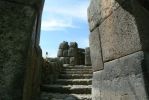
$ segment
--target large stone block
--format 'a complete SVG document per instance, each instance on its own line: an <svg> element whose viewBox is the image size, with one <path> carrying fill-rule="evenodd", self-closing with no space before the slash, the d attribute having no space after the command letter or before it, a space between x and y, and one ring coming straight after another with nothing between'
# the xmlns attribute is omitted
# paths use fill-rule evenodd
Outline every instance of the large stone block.
<svg viewBox="0 0 149 100"><path fill-rule="evenodd" d="M68 50L64 50L63 53L63 57L68 57Z"/></svg>
<svg viewBox="0 0 149 100"><path fill-rule="evenodd" d="M74 66L75 64L76 66L76 58L74 57L70 57L70 65Z"/></svg>
<svg viewBox="0 0 149 100"><path fill-rule="evenodd" d="M103 65L102 52L100 39L99 32L98 28L97 28L92 32L91 33L89 38L90 50L91 59L93 70L93 71L97 71L103 69Z"/></svg>
<svg viewBox="0 0 149 100"><path fill-rule="evenodd" d="M68 53L69 58L70 57L74 57L77 56L77 50L78 52L77 48L69 48Z"/></svg>
<svg viewBox="0 0 149 100"><path fill-rule="evenodd" d="M65 64L65 57L60 57L59 59L62 64Z"/></svg>
<svg viewBox="0 0 149 100"><path fill-rule="evenodd" d="M99 26L99 30L101 43L103 57L103 61L105 62L111 60L127 55L133 53L142 49L141 44L138 27L137 26L135 17L132 14L125 10L121 7L119 7L116 11L111 14L111 16L110 16Z"/></svg>
<svg viewBox="0 0 149 100"><path fill-rule="evenodd" d="M88 46L86 49L85 47L85 65L90 66L91 64L90 49Z"/></svg>
<svg viewBox="0 0 149 100"><path fill-rule="evenodd" d="M79 54L77 60L78 60L78 64L81 65L85 65L85 55L83 54Z"/></svg>
<svg viewBox="0 0 149 100"><path fill-rule="evenodd" d="M93 86L92 90L93 96L93 100L148 100L145 89L146 87L142 70L142 62L144 58L144 55L142 51L135 53L118 59L108 62L104 64L104 70L94 72L93 77Z"/></svg>
<svg viewBox="0 0 149 100"><path fill-rule="evenodd" d="M78 48L78 44L75 42L70 42L70 48Z"/></svg>
<svg viewBox="0 0 149 100"><path fill-rule="evenodd" d="M70 62L70 57L65 57L65 64L69 64Z"/></svg>
<svg viewBox="0 0 149 100"><path fill-rule="evenodd" d="M50 60L48 61L44 61L44 62L42 70L42 82L43 84L47 84L54 83L58 77L59 74L61 70L62 66L59 60L52 61L55 60L52 58L53 59L51 62ZM54 58L56 59L58 58Z"/></svg>
<svg viewBox="0 0 149 100"><path fill-rule="evenodd" d="M78 47L77 60L77 64L80 65L85 65L85 49L79 48Z"/></svg>
<svg viewBox="0 0 149 100"><path fill-rule="evenodd" d="M149 19L148 21L149 15L149 9L147 9L145 5L148 5L149 2L148 0L134 0L132 1L128 1L122 5L121 5L123 9L124 9L134 16L136 25L137 25L138 30L140 38L143 51L148 52L149 50L149 36L148 34L149 30L149 26L148 28L149 24ZM144 3L144 4L141 3L145 2ZM149 6L146 6L148 7L149 7Z"/></svg>
<svg viewBox="0 0 149 100"><path fill-rule="evenodd" d="M91 0L90 7L89 5L88 12L88 19L91 32L96 26L97 26L103 22L111 13L119 7L119 3L121 3L126 0Z"/></svg>
<svg viewBox="0 0 149 100"><path fill-rule="evenodd" d="M68 57L60 57L59 59L62 64L69 64L70 62L70 58Z"/></svg>

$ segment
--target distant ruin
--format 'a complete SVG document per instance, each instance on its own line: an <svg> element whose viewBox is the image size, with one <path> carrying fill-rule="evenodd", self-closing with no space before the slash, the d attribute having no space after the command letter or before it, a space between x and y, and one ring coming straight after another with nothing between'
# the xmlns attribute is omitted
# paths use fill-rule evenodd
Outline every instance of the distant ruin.
<svg viewBox="0 0 149 100"><path fill-rule="evenodd" d="M86 66L91 66L90 50L88 46L86 49L80 48L78 48L78 44L75 42L70 42L70 46L68 43L69 42L63 41L64 42L60 43L58 53L57 52L57 57L53 58L52 56L52 58L48 57L43 60L42 69L42 75L43 75L42 77L43 83L53 83L58 78L59 74L63 68L61 67L66 66L71 66L73 67L78 66L80 65L85 67Z"/></svg>
<svg viewBox="0 0 149 100"><path fill-rule="evenodd" d="M80 48L78 48L78 44L75 42L70 42L70 46L67 41L62 41L64 42L60 43L59 48L57 55L59 57L52 58L48 58L44 59L44 62L42 68L42 76L41 95L41 99L44 100L53 99L74 100L83 99L87 100L91 100L91 88L92 80L91 82L92 74L91 62L90 53L90 49L88 46L86 49Z"/></svg>

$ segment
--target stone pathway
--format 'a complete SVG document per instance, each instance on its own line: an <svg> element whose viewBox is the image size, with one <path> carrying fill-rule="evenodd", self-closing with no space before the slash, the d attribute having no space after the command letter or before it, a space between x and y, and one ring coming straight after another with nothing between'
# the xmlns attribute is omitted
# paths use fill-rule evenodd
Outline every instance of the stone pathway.
<svg viewBox="0 0 149 100"><path fill-rule="evenodd" d="M41 96L41 100L91 100L91 92L92 76L92 68L88 66L82 66L76 65L78 66L64 66L62 71L60 75L59 74L59 79L54 83L56 84L45 84L41 86L42 93Z"/></svg>

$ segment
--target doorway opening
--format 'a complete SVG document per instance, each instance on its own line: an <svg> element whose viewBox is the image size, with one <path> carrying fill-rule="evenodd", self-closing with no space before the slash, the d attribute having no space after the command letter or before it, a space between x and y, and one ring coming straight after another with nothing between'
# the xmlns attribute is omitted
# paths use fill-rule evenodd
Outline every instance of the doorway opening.
<svg viewBox="0 0 149 100"><path fill-rule="evenodd" d="M91 63L89 52L89 39L89 30L87 18L87 9L89 5L89 0L78 1L66 0L46 0L44 6L42 19L41 32L40 45L42 49L42 55L44 59L44 63L42 67L42 76L41 95L41 99L54 100L52 99L72 100L76 100L80 99L91 100L91 86L92 82L91 80L92 76L92 72Z"/></svg>

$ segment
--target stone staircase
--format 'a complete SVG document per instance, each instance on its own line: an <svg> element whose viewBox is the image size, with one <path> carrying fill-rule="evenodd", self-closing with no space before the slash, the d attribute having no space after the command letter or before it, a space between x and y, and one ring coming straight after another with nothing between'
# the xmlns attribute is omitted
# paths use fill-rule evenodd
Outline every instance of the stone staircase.
<svg viewBox="0 0 149 100"><path fill-rule="evenodd" d="M41 96L41 100L91 100L91 92L92 76L92 68L89 66L84 66L80 65L74 66L70 66L66 65L68 66L63 66L63 70L62 70L60 75L59 76L59 77L55 83L56 84L45 84L41 86L41 92L42 90Z"/></svg>

